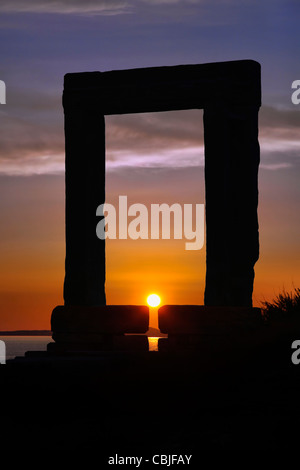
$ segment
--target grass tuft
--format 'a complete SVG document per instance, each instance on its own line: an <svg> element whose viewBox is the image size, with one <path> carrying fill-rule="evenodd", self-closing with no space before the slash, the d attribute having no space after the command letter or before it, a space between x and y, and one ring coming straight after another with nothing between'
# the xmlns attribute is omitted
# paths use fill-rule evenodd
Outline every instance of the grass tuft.
<svg viewBox="0 0 300 470"><path fill-rule="evenodd" d="M261 302L262 314L266 320L279 319L289 318L296 315L300 315L300 288L296 288L291 292L286 292L284 289L283 292L278 294L272 302L265 301Z"/></svg>

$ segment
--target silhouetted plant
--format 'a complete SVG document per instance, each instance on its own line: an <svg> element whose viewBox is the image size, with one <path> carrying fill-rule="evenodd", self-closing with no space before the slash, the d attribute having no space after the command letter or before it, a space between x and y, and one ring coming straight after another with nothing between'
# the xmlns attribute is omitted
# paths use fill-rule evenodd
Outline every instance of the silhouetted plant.
<svg viewBox="0 0 300 470"><path fill-rule="evenodd" d="M278 294L272 302L265 301L261 302L262 304L262 311L263 315L266 320L281 319L293 316L299 314L300 316L300 288L295 288L293 292L286 292L284 289L283 292Z"/></svg>

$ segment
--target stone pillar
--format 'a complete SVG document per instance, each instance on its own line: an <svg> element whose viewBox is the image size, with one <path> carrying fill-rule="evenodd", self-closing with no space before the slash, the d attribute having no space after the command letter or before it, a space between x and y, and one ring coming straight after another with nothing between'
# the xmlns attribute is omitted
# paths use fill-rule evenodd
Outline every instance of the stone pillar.
<svg viewBox="0 0 300 470"><path fill-rule="evenodd" d="M258 195L258 170L260 154L258 139L258 106L220 106L216 105L204 108L205 177L206 207L206 223L207 263L205 297L204 302L206 306L238 306L251 307L254 276L254 266L259 256L258 223L257 213Z"/></svg>
<svg viewBox="0 0 300 470"><path fill-rule="evenodd" d="M96 215L97 206L105 202L105 127L104 116L90 107L86 109L81 106L72 106L69 104L65 106L65 127L66 175L65 179L66 189L66 248L64 294L64 301L66 306L100 306L106 304L105 291L105 241L99 239L96 235L96 226L99 219Z"/></svg>

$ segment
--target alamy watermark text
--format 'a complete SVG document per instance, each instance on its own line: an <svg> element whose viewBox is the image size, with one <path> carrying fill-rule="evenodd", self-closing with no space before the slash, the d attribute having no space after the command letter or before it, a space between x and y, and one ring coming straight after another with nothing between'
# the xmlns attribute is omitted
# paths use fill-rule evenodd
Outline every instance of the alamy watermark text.
<svg viewBox="0 0 300 470"><path fill-rule="evenodd" d="M300 102L300 80L294 80L292 83L291 88L296 90L292 93L291 98L292 102L294 105L298 105Z"/></svg>
<svg viewBox="0 0 300 470"><path fill-rule="evenodd" d="M143 204L137 203L128 206L127 196L120 195L119 198L119 204L117 208L114 205L106 203L98 206L96 213L101 218L96 227L96 234L99 239L131 239L135 240L140 239L186 239L185 246L185 250L200 250L204 244L204 204L183 204L175 203L171 205L165 203L161 204L151 204L150 215L147 207Z"/></svg>
<svg viewBox="0 0 300 470"><path fill-rule="evenodd" d="M2 80L0 80L0 104L6 104L6 86L4 81Z"/></svg>

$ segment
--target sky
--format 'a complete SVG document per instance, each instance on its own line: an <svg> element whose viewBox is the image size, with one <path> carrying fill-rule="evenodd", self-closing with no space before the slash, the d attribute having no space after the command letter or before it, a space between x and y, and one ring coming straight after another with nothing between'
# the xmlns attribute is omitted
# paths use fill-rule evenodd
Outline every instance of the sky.
<svg viewBox="0 0 300 470"><path fill-rule="evenodd" d="M300 5L298 0L94 0L87 1L46 0L0 0L0 79L6 83L6 104L0 104L0 260L0 330L31 329L49 329L52 309L63 302L64 259L65 255L64 196L64 121L62 105L63 76L71 72L121 70L142 67L181 65L247 59L259 61L262 69L262 105L259 115L259 139L261 150L259 181L260 258L255 267L253 302L258 307L263 300L270 300L284 289L289 291L300 285L300 225L299 214L300 192L300 106L292 103L292 82L300 79L299 60L300 40L299 23ZM127 195L129 204L174 203L204 203L204 160L202 110L132 115L106 117L106 136L107 166L106 201L117 204L119 194ZM186 251L183 240L107 240L107 304L145 304L148 293L157 292L164 304L203 304L205 281L205 246L200 251Z"/></svg>

